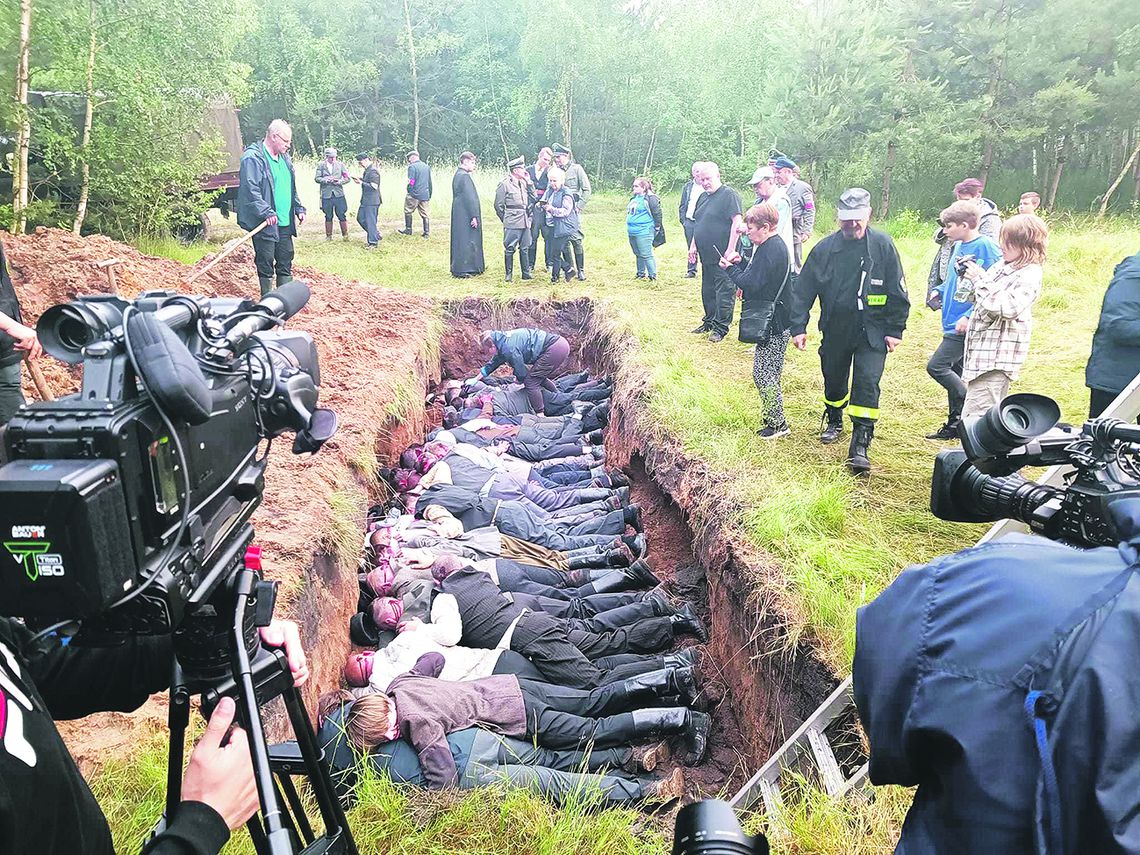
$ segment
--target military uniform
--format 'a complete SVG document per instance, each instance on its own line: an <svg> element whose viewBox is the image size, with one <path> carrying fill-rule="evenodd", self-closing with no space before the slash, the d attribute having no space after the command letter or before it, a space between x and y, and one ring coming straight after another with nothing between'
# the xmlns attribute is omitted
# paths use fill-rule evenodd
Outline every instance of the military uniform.
<svg viewBox="0 0 1140 855"><path fill-rule="evenodd" d="M591 185L583 167L572 159L565 168L564 190L574 196L576 209L580 213L585 206L592 192ZM564 268L569 270L572 265L577 271L577 279L585 280L583 236L580 225L574 233L570 235L563 253ZM556 144L553 148L554 153L571 155L570 148Z"/></svg>
<svg viewBox="0 0 1140 855"><path fill-rule="evenodd" d="M802 268L803 235L810 235L814 228L815 214L814 196L811 186L801 179L795 179L784 188L791 206L794 254L795 266L797 270Z"/></svg>
<svg viewBox="0 0 1140 855"><path fill-rule="evenodd" d="M538 236L542 234L544 247L544 258L547 269L553 266L550 247L551 235L551 228L547 221L543 208L536 203L544 198L548 186L548 182L546 169L539 173L536 165L533 164L526 169L530 180L530 187L532 206L531 242L528 252L531 269L536 266L537 258Z"/></svg>
<svg viewBox="0 0 1140 855"><path fill-rule="evenodd" d="M533 198L527 180L517 178L510 173L497 187L494 203L494 210L504 226L504 255L505 277L508 282L513 278L514 254L518 249L523 280L531 279L531 260L528 250L531 244L531 231ZM521 156L509 161L508 168L512 170L520 168L525 164Z"/></svg>
<svg viewBox="0 0 1140 855"><path fill-rule="evenodd" d="M864 462L879 412L880 381L887 353L885 337L902 338L910 308L901 261L890 236L870 227L862 240L849 240L838 230L813 247L794 286L790 329L793 337L805 333L812 305L819 299L822 342L819 348L828 428L822 439L833 442L841 432L843 413L845 409L854 424L851 457L858 451Z"/></svg>

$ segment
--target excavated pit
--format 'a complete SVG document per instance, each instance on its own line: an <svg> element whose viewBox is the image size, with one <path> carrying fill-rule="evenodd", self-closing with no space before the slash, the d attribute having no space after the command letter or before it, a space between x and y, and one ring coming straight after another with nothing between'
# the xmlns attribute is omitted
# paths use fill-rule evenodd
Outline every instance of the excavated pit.
<svg viewBox="0 0 1140 855"><path fill-rule="evenodd" d="M647 374L631 357L637 346L631 335L611 324L587 298L564 302L523 299L504 303L472 298L443 305L445 328L440 350L442 378L467 378L479 367L478 332L488 328L538 327L560 333L572 343L571 369L615 376L610 422L605 434L607 465L623 468L632 477L634 501L641 505L653 568L671 593L694 603L709 627L710 639L700 661L715 716L709 756L700 767L685 769L690 797L732 795L833 690L838 681L810 647L802 643L788 643L778 604L771 591L783 584L779 565L744 541L730 521L738 517L728 499L720 495L705 465L686 456L677 440L651 418L647 405ZM855 765L860 748L856 736L836 734L841 763ZM850 731L849 722L840 722L839 730Z"/></svg>

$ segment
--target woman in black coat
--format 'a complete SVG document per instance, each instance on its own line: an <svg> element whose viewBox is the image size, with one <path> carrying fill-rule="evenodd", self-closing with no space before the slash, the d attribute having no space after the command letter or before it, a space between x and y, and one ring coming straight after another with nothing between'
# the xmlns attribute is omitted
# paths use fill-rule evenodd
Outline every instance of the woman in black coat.
<svg viewBox="0 0 1140 855"><path fill-rule="evenodd" d="M744 224L754 249L746 264L742 264L742 256L736 252L720 260L720 265L736 286L742 298L741 325L742 332L747 322L766 303L775 302L775 308L768 334L764 340L756 343L753 376L760 395L763 411L763 424L757 432L762 439L775 439L790 433L785 417L780 384L786 349L790 338L788 306L791 298L790 259L787 244L778 237L779 211L773 203L765 202L752 207L744 215Z"/></svg>

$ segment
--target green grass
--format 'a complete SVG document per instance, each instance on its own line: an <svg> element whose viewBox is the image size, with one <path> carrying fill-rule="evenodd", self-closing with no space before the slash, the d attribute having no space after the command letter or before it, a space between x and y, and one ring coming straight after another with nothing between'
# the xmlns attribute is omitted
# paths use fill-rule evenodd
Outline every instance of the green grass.
<svg viewBox="0 0 1140 855"><path fill-rule="evenodd" d="M938 317L923 306L926 274L934 248L928 223L906 211L886 227L896 232L914 305L903 347L889 358L883 380L882 417L872 451L876 471L868 483L853 481L842 469L846 446L821 447L815 437L822 405L816 330L812 328L807 352L789 351L784 377L785 401L794 435L774 444L755 438L760 410L751 378L752 348L730 338L717 346L687 332L701 317L699 280L684 279L684 248L675 217L667 216L668 243L658 250L659 279L655 284L633 280L634 263L623 228L624 196L596 196L585 213L588 283L502 282L501 231L489 205L498 176L477 175L487 224L484 235L488 272L478 279L453 280L448 273L447 216L451 172L436 169L432 240L393 234L401 226L402 171L384 170L381 248L367 253L354 223L351 243L325 243L315 192L302 165L301 188L312 215L297 243L297 264L444 300L479 295L502 299L519 296L559 299L587 295L637 339L638 349L629 356L648 379L648 406L661 429L706 463L719 489L741 510L733 522L757 548L772 555L785 570L780 590L790 637L814 644L839 675L850 670L856 609L879 593L904 566L971 544L985 528L939 522L928 511L930 472L937 446L921 437L945 419L945 395L925 373L925 363L941 337ZM436 808L435 795L409 802L406 791L375 781L353 815L353 827L369 842L362 851L565 852L664 851L663 837L622 811L590 816L554 810L527 793L473 792L452 805ZM1088 404L1082 372L1103 293L1116 262L1136 251L1136 221L1057 217L1054 224L1043 295L1036 308L1033 346L1016 391L1037 391L1057 397L1066 420L1082 420ZM825 853L890 851L908 798L906 792L887 788L869 805L837 805L809 787L786 818L791 831L779 851ZM151 244L147 250L192 260L206 249ZM663 199L665 212L676 211L676 198ZM350 210L359 198L351 188Z"/></svg>

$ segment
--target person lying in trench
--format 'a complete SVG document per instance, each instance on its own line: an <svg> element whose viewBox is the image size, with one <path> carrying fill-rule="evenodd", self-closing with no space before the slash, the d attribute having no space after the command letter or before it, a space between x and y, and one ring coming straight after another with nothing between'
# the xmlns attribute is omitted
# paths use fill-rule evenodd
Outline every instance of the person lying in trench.
<svg viewBox="0 0 1140 855"><path fill-rule="evenodd" d="M660 779L637 774L655 769L659 755L654 752L637 752L630 747L595 748L587 752L547 749L530 741L504 736L476 726L447 733L446 740L458 772L457 785L461 790L508 784L535 792L560 805L570 800L595 804L599 808L628 806L643 802L669 802L684 796L684 777L680 767ZM318 740L333 770L334 780L351 787L362 751L371 769L396 783L428 788L416 750L406 739L384 739L388 732L387 721L376 702L366 702L364 709L350 715L357 701L350 693L334 692L322 696Z"/></svg>
<svg viewBox="0 0 1140 855"><path fill-rule="evenodd" d="M454 787L459 784L459 771L447 741L447 735L474 725L507 736L533 740L536 745L555 750L585 751L591 746L605 749L677 735L684 737L689 751L684 761L691 766L704 759L711 717L683 706L642 708L626 711L631 701L618 689L579 693L564 687L521 680L512 675L498 675L465 682L439 680L444 658L435 652L421 656L412 669L392 680L385 693L374 693L357 700L353 706L374 716L383 741L403 737L416 749L424 778L430 788ZM360 740L356 747L367 752L376 744L370 740ZM346 724L350 736L354 732L351 712Z"/></svg>
<svg viewBox="0 0 1140 855"><path fill-rule="evenodd" d="M559 618L541 611L533 611L505 597L487 574L467 566L451 572L441 566L434 587L418 579L400 598L378 597L368 611L356 614L350 621L350 636L356 645L375 648L380 629L397 629L406 615L430 622L434 600L443 593L455 598L456 609L447 611L452 620L458 614L458 623L447 637L456 639L451 643L473 648L500 648L514 650L529 659L550 683L588 689L616 679L644 672L639 665L602 668L590 660L618 654L645 654L666 651L678 636L694 635L702 642L708 639L703 625L688 607L671 616L643 618L626 627L600 632L593 631L572 619Z"/></svg>

